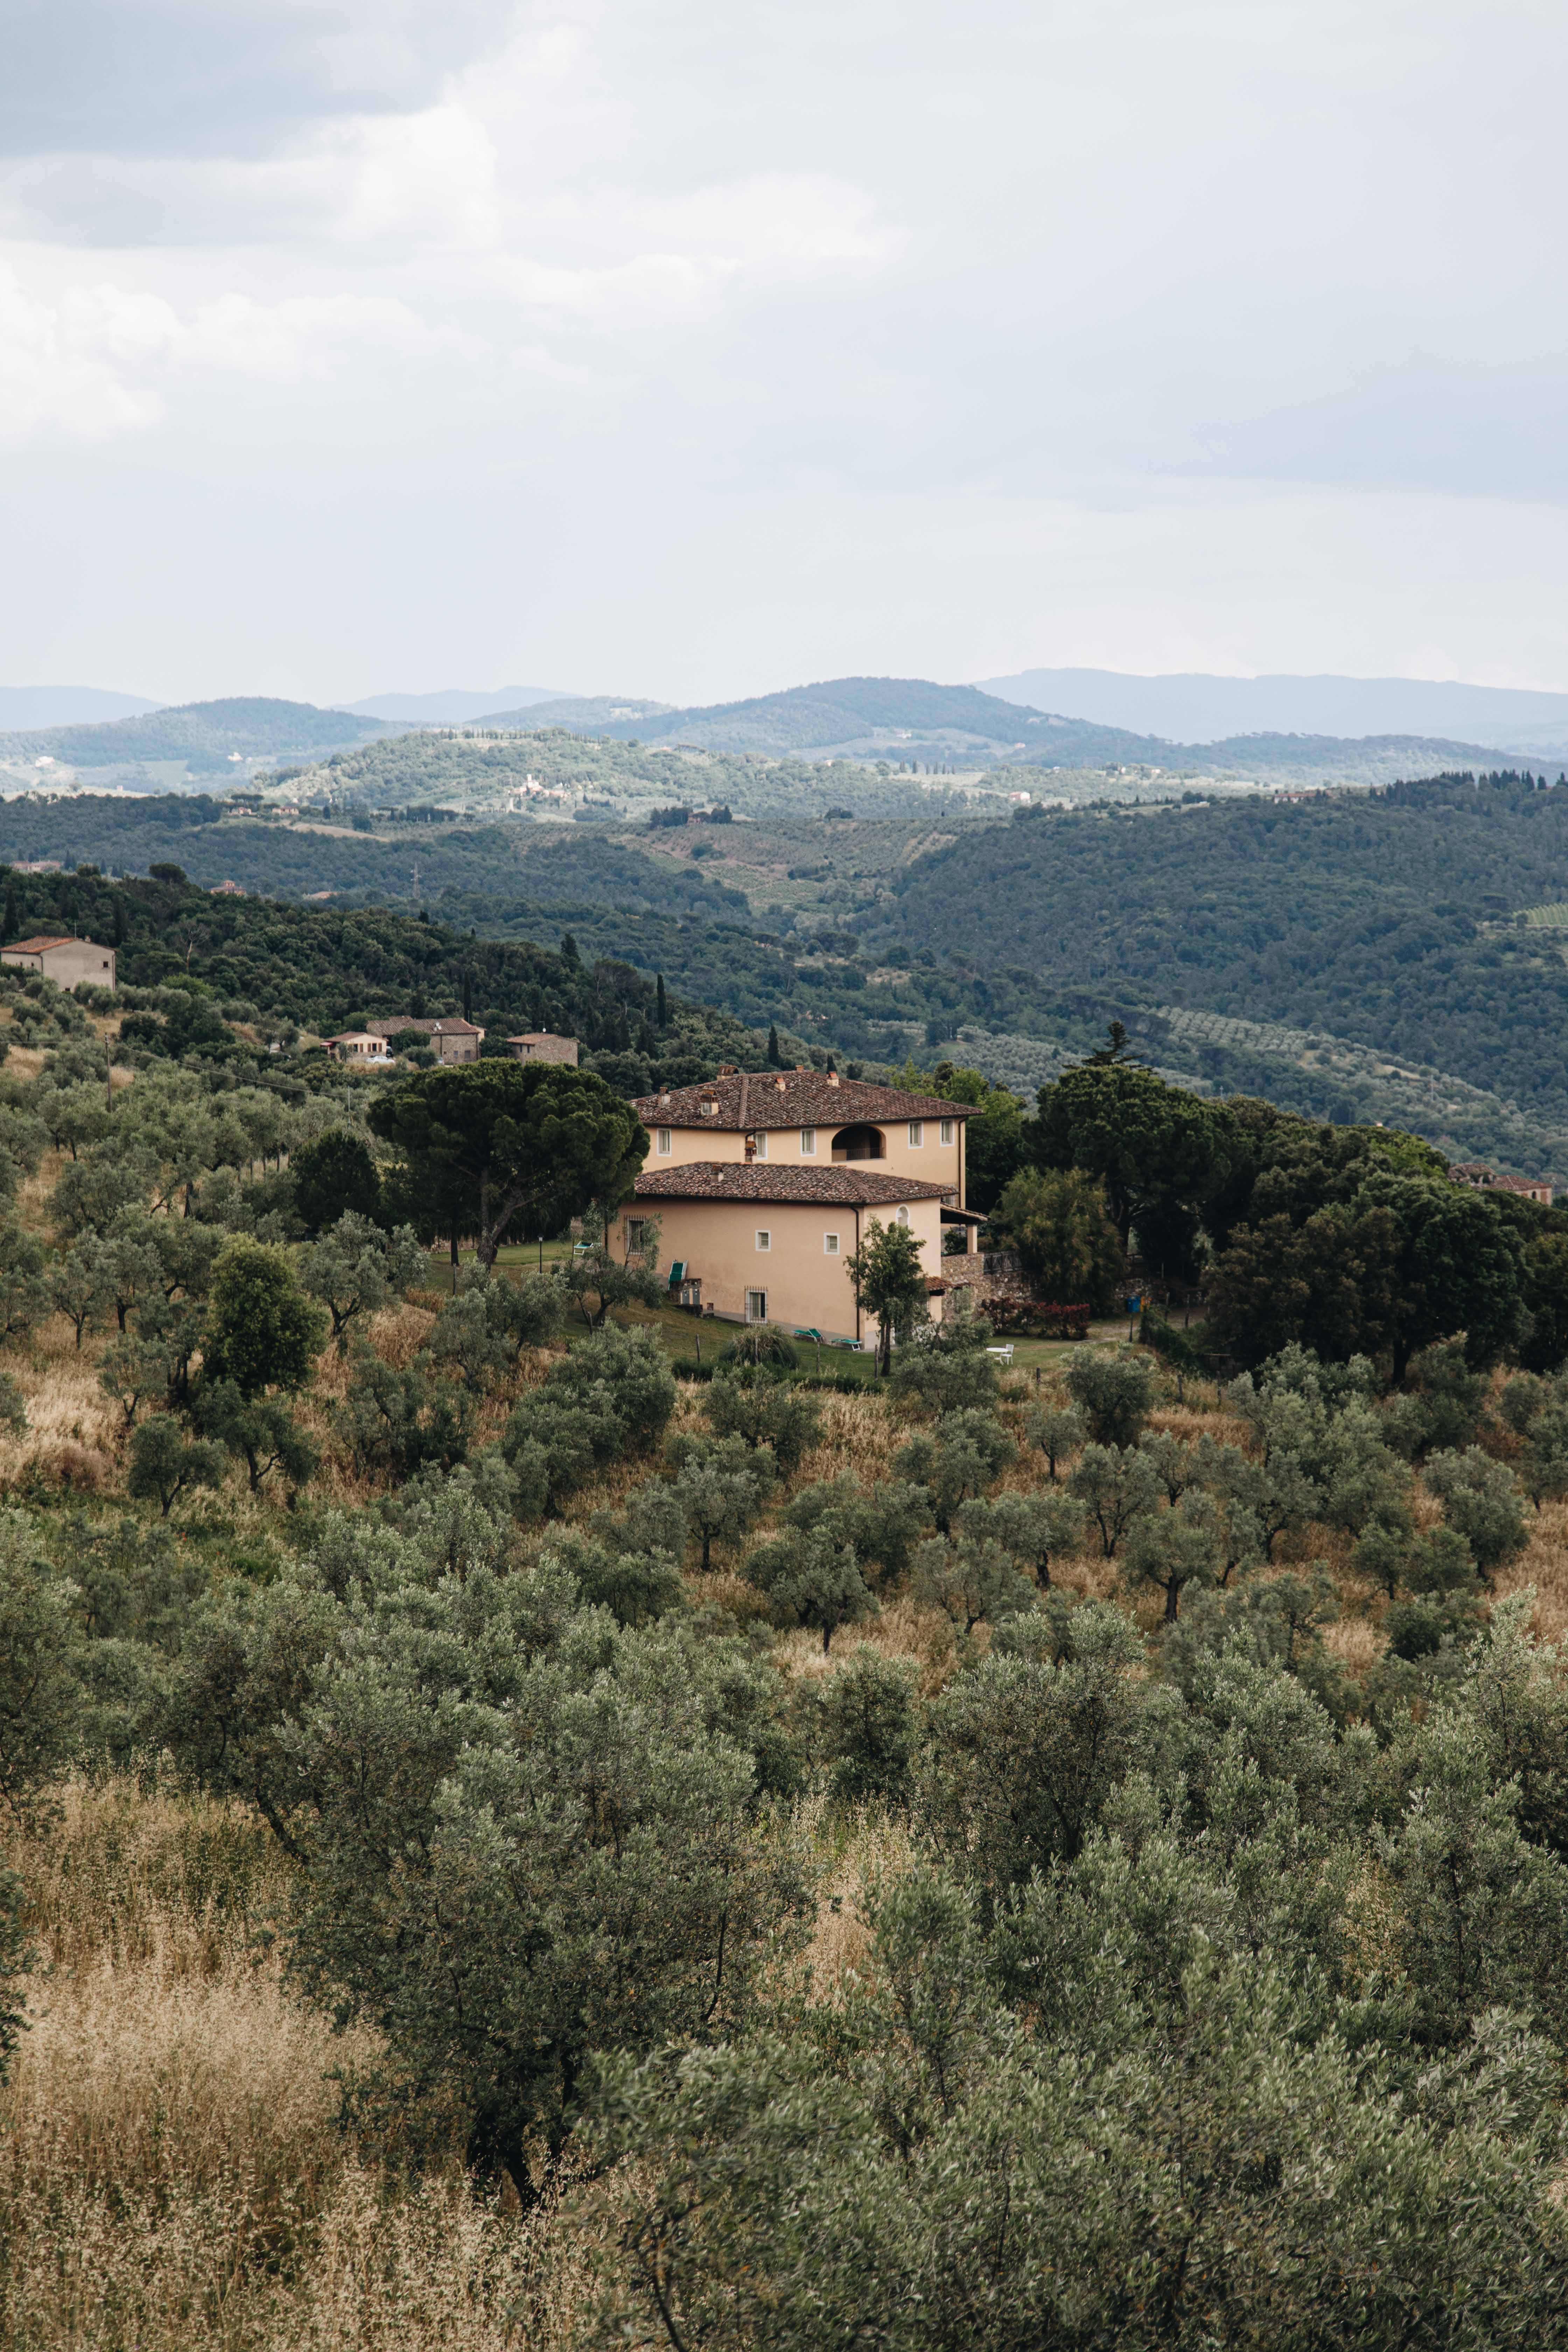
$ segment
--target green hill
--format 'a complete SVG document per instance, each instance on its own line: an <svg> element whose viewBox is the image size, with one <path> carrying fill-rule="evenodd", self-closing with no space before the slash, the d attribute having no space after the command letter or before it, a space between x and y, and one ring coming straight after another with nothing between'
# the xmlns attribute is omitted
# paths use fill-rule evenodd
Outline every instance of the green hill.
<svg viewBox="0 0 1568 2352"><path fill-rule="evenodd" d="M4 877L5 934L10 939L37 929L75 929L116 944L121 983L134 988L194 986L230 1019L289 1024L326 1035L376 1017L465 1014L499 1038L521 1030L552 1030L578 1036L593 1066L628 1092L644 1091L652 1079L684 1085L713 1071L721 1061L761 1060L766 1040L725 1013L669 992L666 1026L658 1029L656 979L610 952L583 956L563 939L557 947L493 940L378 908L313 909L263 898L215 898L184 880L150 879L114 883L89 874Z"/></svg>
<svg viewBox="0 0 1568 2352"><path fill-rule="evenodd" d="M1172 1005L1326 1033L1456 1075L1568 1128L1568 1082L1555 1043L1568 1019L1568 964L1552 930L1514 922L1515 910L1568 896L1568 787L1544 788L1508 774L1480 780L1460 775L1286 806L1259 800L1131 811L1021 812L1008 826L975 830L908 867L861 921L867 941L889 959L923 956L970 973L1022 966L1045 987L1100 982L1146 1005Z"/></svg>
<svg viewBox="0 0 1568 2352"><path fill-rule="evenodd" d="M416 868L421 905L446 891L483 889L538 900L582 900L612 907L745 921L750 912L745 898L689 866L675 867L637 854L595 827L470 824L418 828L395 843L365 832L318 830L225 815L223 805L208 794L139 795L133 798L83 793L56 802L25 795L0 804L0 858L16 863L57 856L67 866L87 863L121 872L173 861L205 887L231 879L247 891L293 899L325 891L411 906Z"/></svg>
<svg viewBox="0 0 1568 2352"><path fill-rule="evenodd" d="M676 742L749 757L881 759L925 765L1030 765L1046 769L1140 765L1174 773L1386 782L1417 765L1484 764L1495 755L1482 746L1397 734L1358 740L1261 732L1192 744L1033 709L968 686L948 686L923 680L850 677L721 705L671 709L652 703L561 702L491 716L481 724L526 728L547 726L646 746Z"/></svg>
<svg viewBox="0 0 1568 2352"><path fill-rule="evenodd" d="M205 767L221 766L235 753L243 758L294 757L330 750L395 730L380 720L271 698L230 698L154 710L105 722L57 727L0 736L0 759L27 764L43 756L79 770L175 761Z"/></svg>

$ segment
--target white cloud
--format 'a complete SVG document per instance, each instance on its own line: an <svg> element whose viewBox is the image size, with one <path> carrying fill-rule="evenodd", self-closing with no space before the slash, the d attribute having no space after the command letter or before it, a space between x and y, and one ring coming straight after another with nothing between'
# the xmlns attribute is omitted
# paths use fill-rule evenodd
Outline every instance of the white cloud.
<svg viewBox="0 0 1568 2352"><path fill-rule="evenodd" d="M184 311L156 293L105 280L43 286L0 260L0 441L10 446L105 440L146 431L164 417L171 394L203 370L279 383L329 375L348 353L460 344L453 330L431 330L407 304L392 299L350 293L288 298L270 304L231 291Z"/></svg>
<svg viewBox="0 0 1568 2352"><path fill-rule="evenodd" d="M161 413L156 393L125 381L116 365L115 339L146 325L131 306L114 303L96 307L78 298L57 302L38 298L25 286L15 270L0 263L0 442L11 446L38 439L101 440L149 425Z"/></svg>
<svg viewBox="0 0 1568 2352"><path fill-rule="evenodd" d="M503 231L495 150L485 127L460 105L446 104L415 115L364 121L355 126L351 190L341 226L349 238L383 238L393 235L443 246L489 247L500 242Z"/></svg>

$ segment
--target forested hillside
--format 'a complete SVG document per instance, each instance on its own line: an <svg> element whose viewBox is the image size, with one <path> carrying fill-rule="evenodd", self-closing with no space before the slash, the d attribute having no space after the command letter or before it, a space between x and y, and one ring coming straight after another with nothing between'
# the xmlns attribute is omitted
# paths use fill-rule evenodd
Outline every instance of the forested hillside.
<svg viewBox="0 0 1568 2352"><path fill-rule="evenodd" d="M1025 813L1002 824L927 801L921 823L799 817L742 824L538 824L517 819L391 822L335 803L330 829L227 815L213 796L22 798L0 804L0 855L126 868L174 862L200 882L425 910L483 939L557 942L563 931L763 1034L773 1023L839 1055L889 1063L973 1031L971 1053L1002 1075L1048 1074L1119 1017L1153 1060L1202 1084L1260 1093L1317 1115L1415 1126L1459 1157L1497 1157L1534 1172L1568 1162L1568 1079L1550 1049L1568 1011L1568 929L1522 915L1568 899L1568 789L1507 777L1432 779L1371 794ZM373 764L410 757L397 741L343 756L353 791L368 796ZM689 806L714 798L712 769L668 752ZM437 775L444 739L417 739ZM574 759L593 749L557 732Z"/></svg>
<svg viewBox="0 0 1568 2352"><path fill-rule="evenodd" d="M1107 982L1147 1004L1187 1006L1326 1031L1456 1074L1568 1125L1568 1076L1552 1045L1568 1019L1568 967L1550 933L1515 922L1517 911L1568 895L1568 790L1497 776L1439 778L1365 795L1281 806L1258 801L1142 812L1022 813L1005 829L972 834L910 867L859 922L866 939L890 954L1028 966L1046 983ZM976 987L966 972L951 983L960 1002Z"/></svg>
<svg viewBox="0 0 1568 2352"><path fill-rule="evenodd" d="M81 794L56 802L28 797L0 803L0 858L13 862L56 856L68 866L89 862L116 871L138 871L158 863L180 863L201 886L231 879L247 890L291 899L324 891L411 907L417 867L420 901L477 887L550 904L585 900L637 910L689 912L717 919L746 919L747 899L693 867L650 862L594 829L559 826L420 826L389 838L342 825L323 830L231 816L210 795L166 795L127 798Z"/></svg>
<svg viewBox="0 0 1568 2352"><path fill-rule="evenodd" d="M122 985L180 991L153 1023L173 1022L173 1045L185 1048L193 1019L211 1029L216 1013L277 1036L302 1028L323 1036L376 1017L465 1015L500 1039L510 1033L547 1029L577 1036L591 1057L631 1094L653 1082L688 1084L727 1060L760 1060L765 1040L726 1014L668 992L662 1025L656 978L609 954L584 958L565 940L559 950L465 937L448 926L372 908L340 911L209 895L169 876L113 885L95 875L5 877L5 938L41 929L79 929L116 945Z"/></svg>

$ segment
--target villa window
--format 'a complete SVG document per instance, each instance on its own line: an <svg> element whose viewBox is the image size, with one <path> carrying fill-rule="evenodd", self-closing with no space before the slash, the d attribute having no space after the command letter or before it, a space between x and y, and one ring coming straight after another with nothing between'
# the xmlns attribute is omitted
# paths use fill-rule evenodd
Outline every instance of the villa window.
<svg viewBox="0 0 1568 2352"><path fill-rule="evenodd" d="M944 1118L940 1123L940 1140L942 1146L951 1146L953 1142L955 1122L951 1118Z"/></svg>
<svg viewBox="0 0 1568 2352"><path fill-rule="evenodd" d="M771 1250L771 1231L767 1229L757 1229L755 1236L755 1245L758 1252L766 1253Z"/></svg>
<svg viewBox="0 0 1568 2352"><path fill-rule="evenodd" d="M803 1128L800 1132L800 1150L803 1156L815 1156L816 1150L816 1130L813 1128Z"/></svg>
<svg viewBox="0 0 1568 2352"><path fill-rule="evenodd" d="M766 1130L758 1130L752 1139L755 1159L764 1160L768 1158L768 1134Z"/></svg>
<svg viewBox="0 0 1568 2352"><path fill-rule="evenodd" d="M916 1120L909 1122L908 1136L910 1147L915 1149L923 1147L923 1122Z"/></svg>
<svg viewBox="0 0 1568 2352"><path fill-rule="evenodd" d="M638 1218L627 1220L627 1248L630 1253L640 1253L644 1250L647 1220Z"/></svg>
<svg viewBox="0 0 1568 2352"><path fill-rule="evenodd" d="M718 1108L717 1099L712 1098L703 1098L700 1107L702 1115L706 1117L716 1116Z"/></svg>
<svg viewBox="0 0 1568 2352"><path fill-rule="evenodd" d="M658 1156L669 1156L672 1149L671 1129L662 1126L657 1132L657 1152Z"/></svg>
<svg viewBox="0 0 1568 2352"><path fill-rule="evenodd" d="M907 1228L910 1223L910 1219L908 1208L901 1205L897 1211L896 1221L900 1226Z"/></svg>
<svg viewBox="0 0 1568 2352"><path fill-rule="evenodd" d="M752 1289L746 1292L746 1320L754 1323L765 1323L768 1319L768 1296L765 1291Z"/></svg>
<svg viewBox="0 0 1568 2352"><path fill-rule="evenodd" d="M839 1255L840 1244L840 1237L837 1232L828 1232L824 1234L825 1254L831 1255Z"/></svg>

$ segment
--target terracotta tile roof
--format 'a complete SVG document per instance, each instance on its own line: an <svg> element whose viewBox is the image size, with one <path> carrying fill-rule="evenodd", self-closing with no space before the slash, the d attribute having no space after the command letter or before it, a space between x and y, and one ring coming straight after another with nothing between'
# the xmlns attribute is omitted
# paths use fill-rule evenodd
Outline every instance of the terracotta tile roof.
<svg viewBox="0 0 1568 2352"><path fill-rule="evenodd" d="M764 1162L698 1161L655 1172L646 1171L636 1180L634 1190L638 1200L661 1198L813 1204L880 1206L926 1200L949 1200L956 1188L866 1171L857 1165L841 1164L816 1169L775 1167Z"/></svg>
<svg viewBox="0 0 1568 2352"><path fill-rule="evenodd" d="M968 1118L973 1106L860 1081L837 1080L813 1070L766 1071L730 1073L700 1084L637 1099L633 1104L644 1124L744 1131L808 1125L837 1127L853 1123L951 1118ZM701 1104L716 1100L717 1112L704 1114Z"/></svg>
<svg viewBox="0 0 1568 2352"><path fill-rule="evenodd" d="M26 939L6 943L4 953L37 953L58 948L79 944L93 945L90 941L79 941L68 935L39 935Z"/></svg>
<svg viewBox="0 0 1568 2352"><path fill-rule="evenodd" d="M401 1017L372 1020L367 1024L367 1033L388 1038L409 1031L426 1034L468 1034L482 1036L485 1033L482 1028L457 1016L440 1019Z"/></svg>

